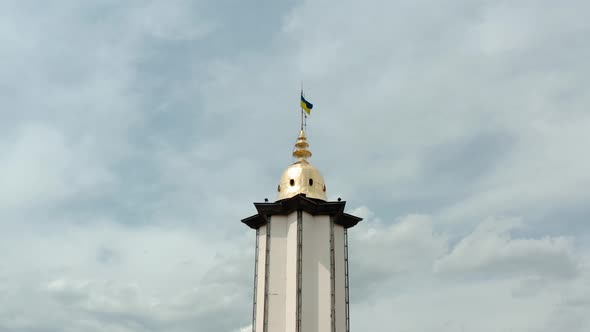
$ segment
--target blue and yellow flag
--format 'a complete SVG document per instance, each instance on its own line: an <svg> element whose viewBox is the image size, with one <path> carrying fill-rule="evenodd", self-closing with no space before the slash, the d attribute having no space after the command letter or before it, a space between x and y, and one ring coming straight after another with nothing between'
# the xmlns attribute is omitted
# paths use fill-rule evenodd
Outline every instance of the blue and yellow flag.
<svg viewBox="0 0 590 332"><path fill-rule="evenodd" d="M312 107L313 109L313 104L309 103L304 97L302 93L301 96L301 106L304 111L309 115L311 111Z"/></svg>

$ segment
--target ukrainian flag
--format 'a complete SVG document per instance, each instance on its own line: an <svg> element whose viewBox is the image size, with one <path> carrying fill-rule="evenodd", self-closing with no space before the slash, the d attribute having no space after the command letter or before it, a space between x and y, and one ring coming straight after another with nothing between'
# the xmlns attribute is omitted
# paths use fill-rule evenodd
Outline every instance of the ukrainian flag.
<svg viewBox="0 0 590 332"><path fill-rule="evenodd" d="M312 107L313 109L313 104L309 103L304 97L302 93L301 96L301 106L304 111L309 115L311 111Z"/></svg>

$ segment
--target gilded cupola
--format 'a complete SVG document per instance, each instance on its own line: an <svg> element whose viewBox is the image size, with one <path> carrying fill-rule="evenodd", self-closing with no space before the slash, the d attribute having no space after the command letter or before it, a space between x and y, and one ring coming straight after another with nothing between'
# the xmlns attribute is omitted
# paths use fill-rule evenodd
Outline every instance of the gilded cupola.
<svg viewBox="0 0 590 332"><path fill-rule="evenodd" d="M323 178L318 170L306 160L313 155L308 149L309 145L304 130L301 130L296 142L292 156L298 159L286 169L282 175L277 190L278 190L277 201L293 197L299 194L303 194L308 198L318 199L323 201L327 201L326 192L326 186Z"/></svg>

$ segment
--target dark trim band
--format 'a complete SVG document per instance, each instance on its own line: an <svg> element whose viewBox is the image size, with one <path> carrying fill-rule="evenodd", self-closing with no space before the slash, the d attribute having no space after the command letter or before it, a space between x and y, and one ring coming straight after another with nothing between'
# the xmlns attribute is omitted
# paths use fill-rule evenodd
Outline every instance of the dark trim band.
<svg viewBox="0 0 590 332"><path fill-rule="evenodd" d="M332 202L327 202L315 199L306 198L304 194L300 194L291 198L271 203L254 203L257 210L258 214L252 216L244 219L241 221L251 228L256 229L268 223L269 217L273 215L286 215L297 210L301 210L314 215L328 215L332 216L334 223L342 226L347 229L354 226L363 219L343 212L345 207L346 201Z"/></svg>

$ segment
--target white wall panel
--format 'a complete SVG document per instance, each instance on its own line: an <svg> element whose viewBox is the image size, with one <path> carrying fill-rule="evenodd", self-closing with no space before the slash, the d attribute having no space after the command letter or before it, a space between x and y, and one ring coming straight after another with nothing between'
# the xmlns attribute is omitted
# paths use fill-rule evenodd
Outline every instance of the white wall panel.
<svg viewBox="0 0 590 332"><path fill-rule="evenodd" d="M267 312L268 316L268 332L280 331L284 331L285 327L286 297L286 269L287 239L288 224L286 216L272 216L271 220L270 231L271 236L270 245L270 253L268 287L268 292L267 296L268 306Z"/></svg>
<svg viewBox="0 0 590 332"><path fill-rule="evenodd" d="M329 216L313 216L304 212L303 215L303 250L302 265L303 269L302 276L302 331L307 332L319 332L330 331L331 297L330 262L330 220Z"/></svg>
<svg viewBox="0 0 590 332"><path fill-rule="evenodd" d="M256 282L257 289L256 300L256 332L264 332L265 294L266 290L268 332L296 332L297 294L297 211L285 216L276 215L271 217L270 226L260 226L258 238L258 274ZM302 216L302 253L301 262L302 272L301 285L302 289L301 302L301 332L331 332L331 316L332 300L331 295L330 216L313 216L303 211ZM346 327L345 291L344 228L339 225L334 225L334 272L336 332L344 332ZM265 263L267 232L270 228L270 251L268 265ZM265 273L268 273L268 286L265 288ZM268 266L268 271L264 270Z"/></svg>
<svg viewBox="0 0 590 332"><path fill-rule="evenodd" d="M255 331L259 332L263 332L264 314L264 299L265 287L264 283L265 279L265 268L266 246L266 234L267 226L260 226L258 233L258 250L257 257L258 255L257 271L256 290L257 288L256 299L256 314Z"/></svg>
<svg viewBox="0 0 590 332"><path fill-rule="evenodd" d="M345 281L344 240L344 228L340 225L334 225L334 238L335 286L335 312L336 332L346 331L346 315L345 288Z"/></svg>
<svg viewBox="0 0 590 332"><path fill-rule="evenodd" d="M286 294L285 299L285 328L280 331L291 332L296 332L296 312L297 280L297 213L295 212L287 216L287 226L288 230L287 235L287 243L286 256L284 260L286 264L286 280L285 284L286 288L285 290Z"/></svg>

